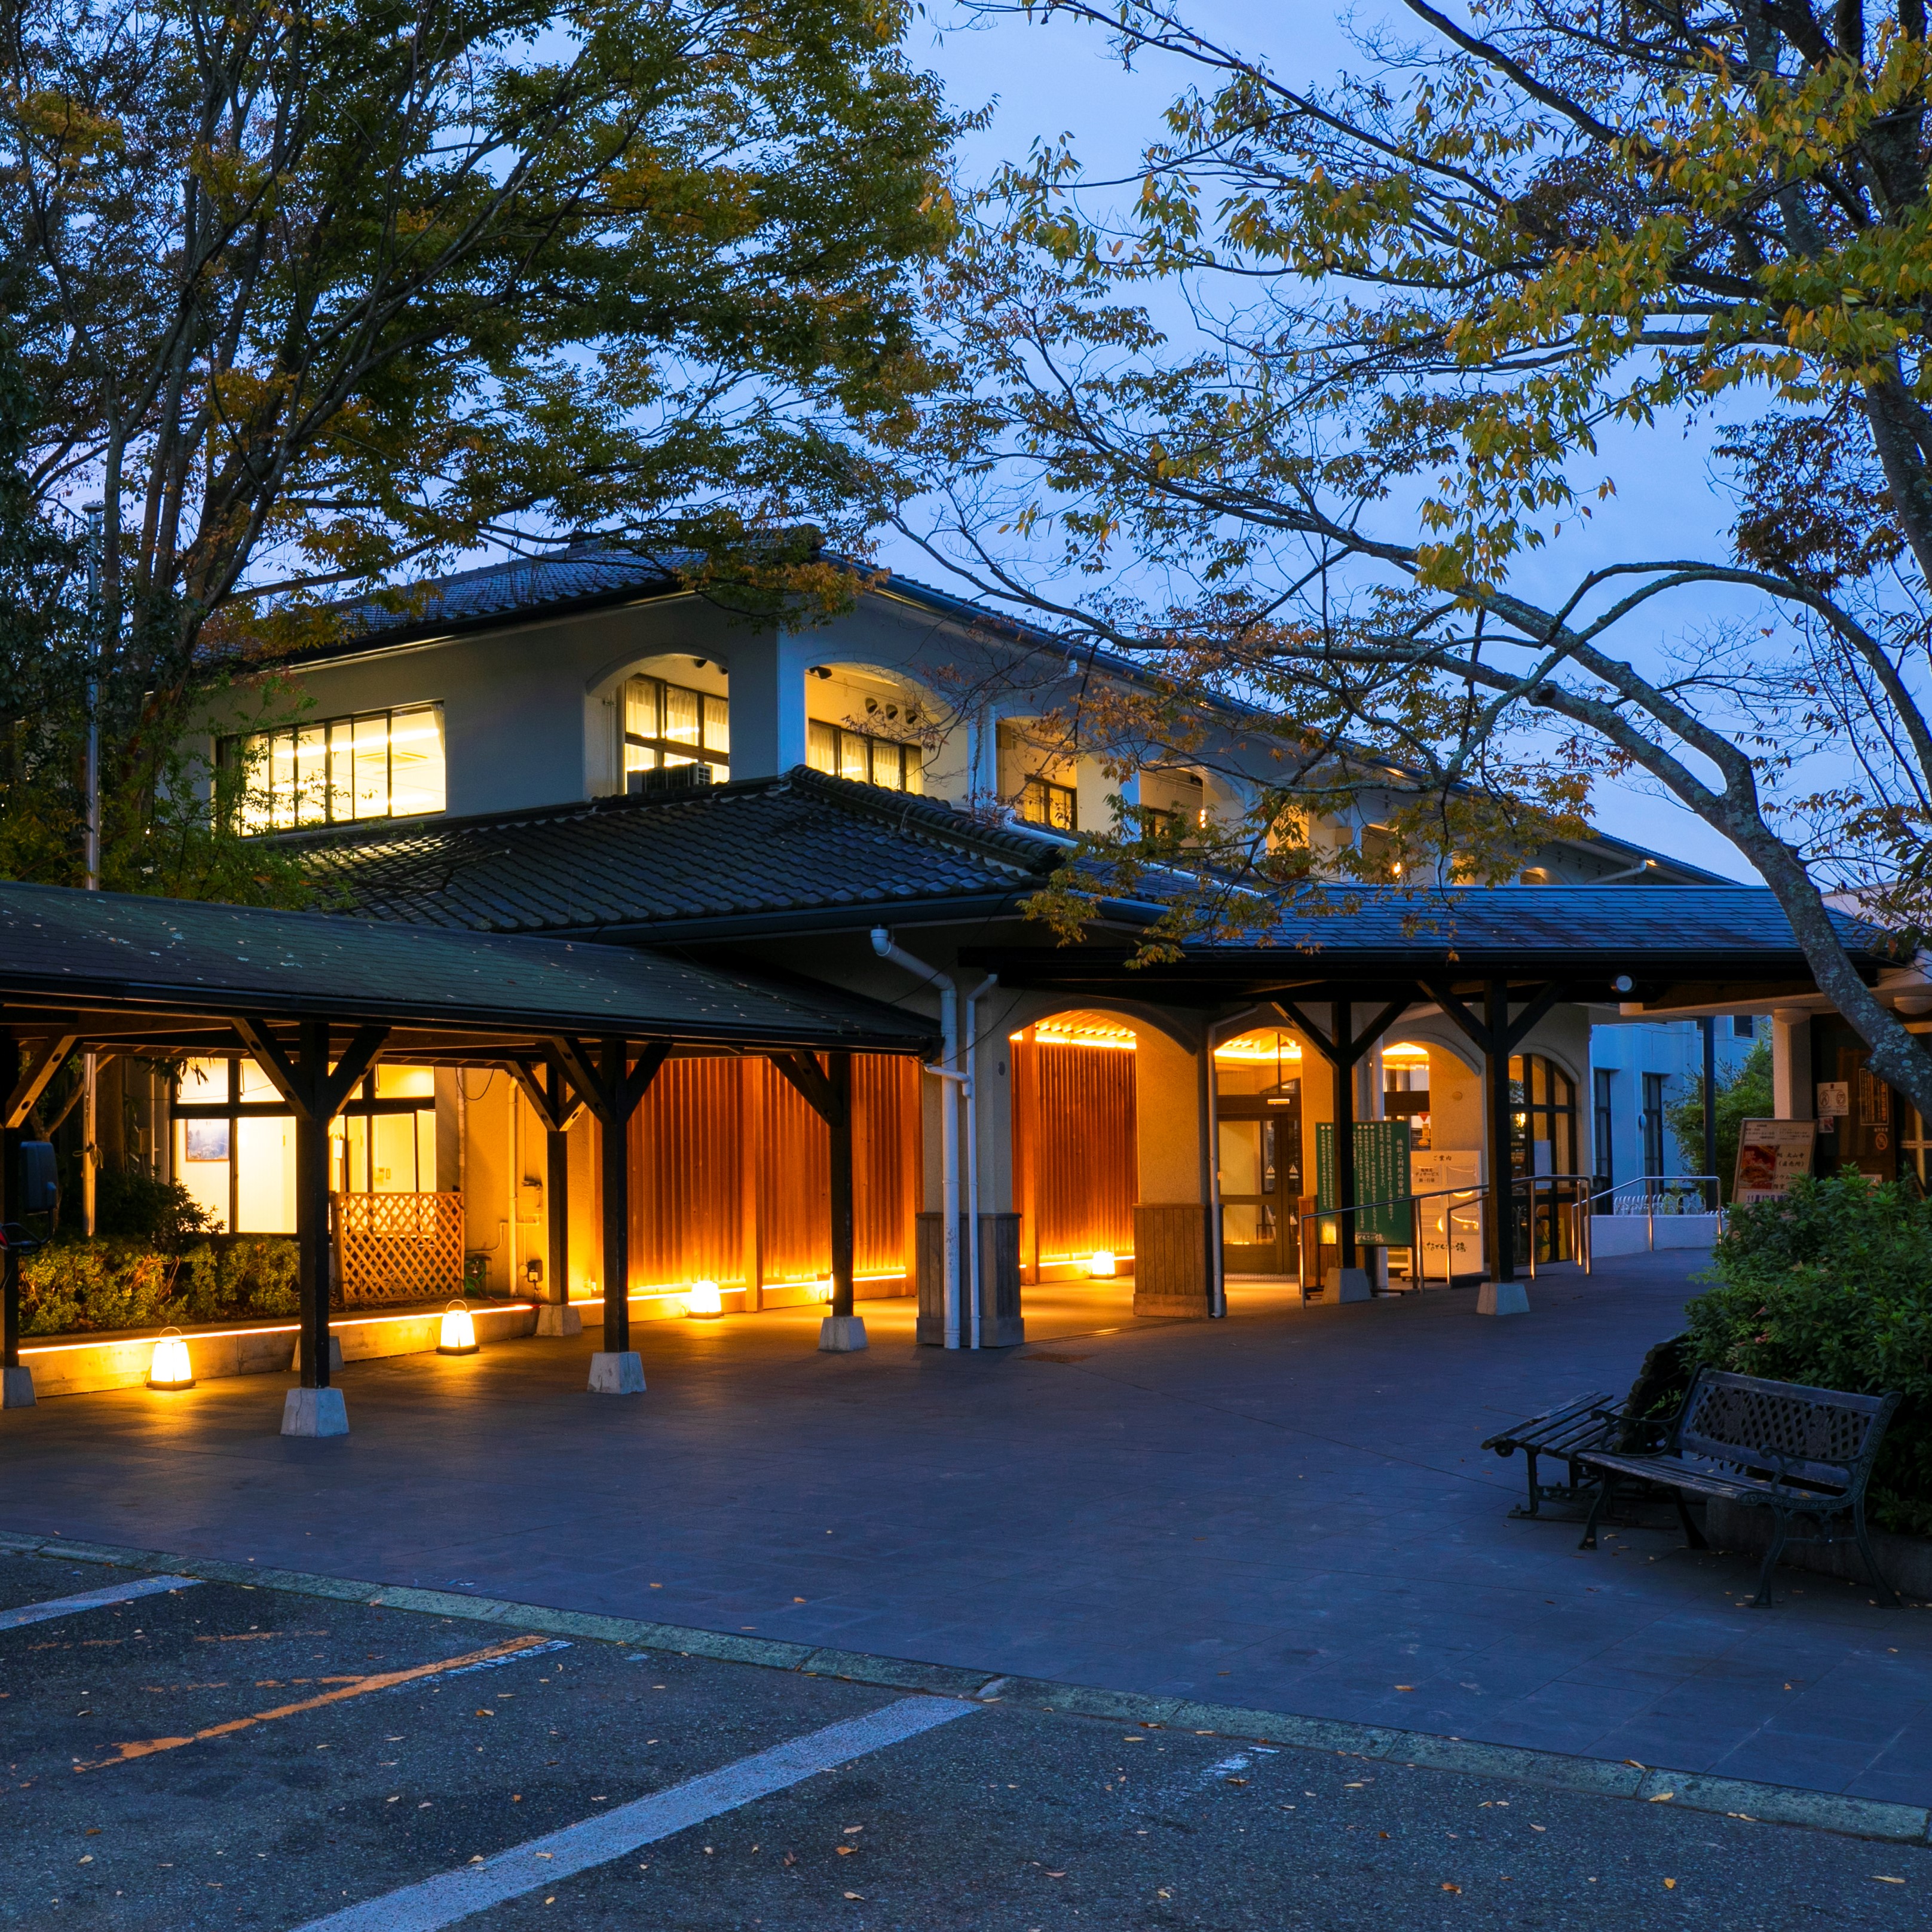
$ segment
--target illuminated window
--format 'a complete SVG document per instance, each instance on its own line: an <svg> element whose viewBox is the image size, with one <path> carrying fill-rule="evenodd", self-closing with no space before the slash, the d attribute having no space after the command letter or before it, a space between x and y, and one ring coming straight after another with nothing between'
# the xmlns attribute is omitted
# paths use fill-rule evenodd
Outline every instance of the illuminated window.
<svg viewBox="0 0 1932 1932"><path fill-rule="evenodd" d="M240 808L241 828L247 834L439 813L446 808L446 759L442 706L432 704L307 723L291 728L224 740L218 754L224 766L246 764L247 790Z"/></svg>
<svg viewBox="0 0 1932 1932"><path fill-rule="evenodd" d="M887 789L920 794L923 791L922 750L920 745L877 736L819 721L808 721L807 763L812 769Z"/></svg>
<svg viewBox="0 0 1932 1932"><path fill-rule="evenodd" d="M730 727L728 699L650 676L636 676L626 680L623 696L625 774L632 772L704 763L712 766L716 782L729 782Z"/></svg>
<svg viewBox="0 0 1932 1932"><path fill-rule="evenodd" d="M244 1233L288 1233L296 1231L295 1115L254 1060L238 1058L189 1059L181 1068L173 1108L176 1178L221 1229ZM364 1078L331 1128L330 1187L333 1192L432 1192L436 1190L436 1123L434 1071L428 1068L382 1066Z"/></svg>
<svg viewBox="0 0 1932 1932"><path fill-rule="evenodd" d="M1043 826L1059 832L1072 832L1078 828L1077 794L1073 788L1055 784L1037 776L1028 781L1022 793L1018 808L1019 818L1026 823Z"/></svg>

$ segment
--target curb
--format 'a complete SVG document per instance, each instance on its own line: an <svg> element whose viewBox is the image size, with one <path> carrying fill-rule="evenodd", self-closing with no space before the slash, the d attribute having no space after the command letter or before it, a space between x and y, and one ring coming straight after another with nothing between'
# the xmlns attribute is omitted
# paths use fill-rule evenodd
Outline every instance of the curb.
<svg viewBox="0 0 1932 1932"><path fill-rule="evenodd" d="M1487 1744L1433 1734L1098 1688L542 1606L70 1540L0 1532L0 1553L39 1556L190 1576L210 1581L492 1624L958 1699L1014 1704L1058 1713L1390 1762L1412 1768L1496 1778L1628 1802L1672 1804L1681 1808L1904 1844L1932 1843L1932 1810L1924 1808L1526 1748Z"/></svg>

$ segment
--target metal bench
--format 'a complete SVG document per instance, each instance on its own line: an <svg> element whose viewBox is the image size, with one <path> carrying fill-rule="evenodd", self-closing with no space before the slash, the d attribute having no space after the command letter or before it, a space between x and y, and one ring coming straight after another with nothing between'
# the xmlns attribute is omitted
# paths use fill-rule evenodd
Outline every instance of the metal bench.
<svg viewBox="0 0 1932 1932"><path fill-rule="evenodd" d="M1528 1504L1511 1509L1512 1516L1536 1517L1545 1502L1565 1504L1580 1502L1588 1486L1577 1460L1583 1450L1612 1447L1612 1431L1623 1418L1608 1406L1612 1399L1606 1392L1595 1392L1578 1396L1490 1436L1480 1445L1505 1459L1518 1450L1524 1453L1527 1464ZM1562 1459L1568 1466L1568 1484L1544 1484L1538 1481L1538 1458Z"/></svg>
<svg viewBox="0 0 1932 1932"><path fill-rule="evenodd" d="M1598 1490L1580 1547L1594 1549L1598 1522L1618 1483L1638 1480L1672 1490L1690 1547L1707 1548L1707 1540L1690 1522L1684 1498L1718 1499L1771 1510L1773 1526L1753 1606L1770 1606L1770 1579L1788 1540L1830 1544L1848 1540L1826 1527L1835 1519L1849 1517L1852 1535L1874 1582L1897 1606L1900 1600L1879 1569L1868 1535L1863 1508L1866 1485L1887 1424L1901 1400L1900 1394L1858 1395L1700 1368L1660 1449L1622 1454L1606 1447L1583 1450L1576 1460L1598 1476ZM1790 1526L1797 1516L1813 1520L1819 1533L1792 1539Z"/></svg>

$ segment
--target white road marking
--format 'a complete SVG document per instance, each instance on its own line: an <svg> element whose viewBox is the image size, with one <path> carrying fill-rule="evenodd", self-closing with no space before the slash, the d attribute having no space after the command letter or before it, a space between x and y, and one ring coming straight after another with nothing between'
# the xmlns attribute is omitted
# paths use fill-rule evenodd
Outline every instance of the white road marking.
<svg viewBox="0 0 1932 1932"><path fill-rule="evenodd" d="M141 1577L109 1587L0 1612L0 1631L128 1601L148 1595L194 1587L200 1580L180 1576L164 1575Z"/></svg>
<svg viewBox="0 0 1932 1932"><path fill-rule="evenodd" d="M871 1753L976 1712L974 1704L916 1696L897 1701L862 1717L836 1724L469 1865L307 1922L298 1932L436 1932L489 1907L602 1864Z"/></svg>

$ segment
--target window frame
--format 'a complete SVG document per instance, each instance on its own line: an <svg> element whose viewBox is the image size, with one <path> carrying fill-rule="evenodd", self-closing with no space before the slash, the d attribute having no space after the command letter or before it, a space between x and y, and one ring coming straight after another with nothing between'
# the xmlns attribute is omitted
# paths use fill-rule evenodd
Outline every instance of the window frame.
<svg viewBox="0 0 1932 1932"><path fill-rule="evenodd" d="M448 753L443 700L436 699L364 710L256 731L226 734L216 741L217 770L230 770L257 746L262 763L259 776L251 772L247 790L234 811L241 836L250 837L440 815L448 810ZM400 812L395 808L397 721L414 717L432 718L438 753L440 802L433 807ZM357 767L363 755L364 728L380 721L382 726L385 808L358 814ZM316 755L306 742L320 734L321 765L319 815L303 816L303 761ZM278 741L286 744L294 775L288 795L291 816L282 823L274 775ZM349 770L346 784L338 780L338 758L345 760ZM348 809L338 816L338 802L346 800Z"/></svg>
<svg viewBox="0 0 1932 1932"><path fill-rule="evenodd" d="M1036 772L1023 782L1016 810L1022 822L1064 834L1077 832L1078 827L1078 795L1076 786L1058 784ZM1055 801L1064 801L1066 822L1061 824L1052 816ZM1040 808L1038 816L1030 808L1036 798Z"/></svg>
<svg viewBox="0 0 1932 1932"><path fill-rule="evenodd" d="M810 769L880 789L915 796L924 796L925 748L922 744L853 729L828 719L807 718L807 764ZM892 752L900 770L898 783L878 776L880 751ZM850 762L862 763L863 776L847 769ZM829 736L830 764L822 762Z"/></svg>
<svg viewBox="0 0 1932 1932"><path fill-rule="evenodd" d="M718 782L729 782L730 748L729 694L707 692L647 671L628 674L620 682L618 694L618 736L622 784L628 789L631 772L702 764L712 766ZM632 687L642 683L655 686L656 733L643 734L630 730ZM670 736L669 694L673 692L694 700L698 735L694 740L679 739ZM633 752L650 754L652 763L632 763ZM718 737L713 740L714 709Z"/></svg>

